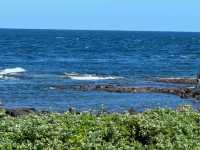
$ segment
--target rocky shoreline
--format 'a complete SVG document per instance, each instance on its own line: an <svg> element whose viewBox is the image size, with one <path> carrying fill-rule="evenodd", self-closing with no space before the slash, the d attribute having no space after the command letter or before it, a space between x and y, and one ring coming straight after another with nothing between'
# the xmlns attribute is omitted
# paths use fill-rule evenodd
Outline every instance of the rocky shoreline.
<svg viewBox="0 0 200 150"><path fill-rule="evenodd" d="M195 100L200 100L200 89L196 88L197 80L194 78L159 78L161 79L156 79L156 82L170 83L173 84L183 84L183 86L177 87L160 87L162 88L154 87L130 87L114 85L110 84L98 85L89 84L69 86L55 86L52 88L60 90L70 89L82 91L103 91L107 92L124 93L158 93L171 94L179 96L185 99L192 98Z"/></svg>
<svg viewBox="0 0 200 150"><path fill-rule="evenodd" d="M196 100L200 100L200 89L195 87L197 83L196 79L190 78L161 78L156 80L158 82L168 83L177 84L182 84L185 86L179 87L173 87L169 88L164 87L160 88L156 87L129 87L114 85L109 84L107 85L95 85L91 84L83 85L65 86L52 86L51 89L62 90L70 89L82 91L102 91L106 92L125 93L158 93L171 94L176 95L184 99L192 98L192 99ZM34 108L14 108L10 109L1 107L1 109L4 109L6 114L11 116L13 117L17 117L23 115L25 115L31 113L50 113L48 112L42 111L40 112L38 111ZM184 85L189 85L187 86Z"/></svg>

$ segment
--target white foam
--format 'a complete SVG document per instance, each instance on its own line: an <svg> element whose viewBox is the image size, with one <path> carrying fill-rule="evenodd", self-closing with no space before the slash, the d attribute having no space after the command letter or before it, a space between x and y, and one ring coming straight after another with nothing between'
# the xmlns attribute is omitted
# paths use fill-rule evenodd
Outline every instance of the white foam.
<svg viewBox="0 0 200 150"><path fill-rule="evenodd" d="M0 75L0 79L3 79L5 77L2 75Z"/></svg>
<svg viewBox="0 0 200 150"><path fill-rule="evenodd" d="M76 73L65 73L65 77L66 76L71 79L74 80L84 80L88 81L103 80L113 80L122 78L123 77L109 76L100 76L88 74L81 74L83 75Z"/></svg>
<svg viewBox="0 0 200 150"><path fill-rule="evenodd" d="M10 68L2 70L0 70L0 78L6 78L8 76L14 76L22 74L22 73L26 72L26 70L20 67L15 67L17 68Z"/></svg>
<svg viewBox="0 0 200 150"><path fill-rule="evenodd" d="M16 78L12 76L8 76L0 75L0 80L7 80L16 79Z"/></svg>

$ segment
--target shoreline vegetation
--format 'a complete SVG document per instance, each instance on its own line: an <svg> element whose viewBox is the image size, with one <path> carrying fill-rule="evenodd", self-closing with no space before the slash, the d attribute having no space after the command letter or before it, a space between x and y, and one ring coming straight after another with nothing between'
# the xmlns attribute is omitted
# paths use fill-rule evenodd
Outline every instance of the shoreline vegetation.
<svg viewBox="0 0 200 150"><path fill-rule="evenodd" d="M124 113L108 113L103 109L96 114L89 112L77 112L73 109L61 114L62 113L44 113L30 112L29 114L12 117L6 113L5 109L1 109L0 114L0 130L1 134L0 139L0 149L54 149L60 150L64 149L97 150L103 150L124 149L122 150L136 149L140 150L145 149L151 150L156 149L186 149L190 150L199 149L200 145L200 112L192 110L191 106L186 105L178 107L177 110L165 109L160 109L146 110L145 112L139 113L128 111Z"/></svg>

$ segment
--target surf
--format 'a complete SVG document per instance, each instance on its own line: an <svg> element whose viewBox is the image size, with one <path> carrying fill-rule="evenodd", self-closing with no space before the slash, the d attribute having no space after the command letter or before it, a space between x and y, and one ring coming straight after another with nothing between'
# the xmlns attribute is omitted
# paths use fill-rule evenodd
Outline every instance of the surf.
<svg viewBox="0 0 200 150"><path fill-rule="evenodd" d="M65 77L67 77L73 80L90 81L105 80L113 80L120 79L123 77L111 76L98 76L94 74L85 74L71 73L65 73L65 75L64 73Z"/></svg>
<svg viewBox="0 0 200 150"><path fill-rule="evenodd" d="M25 69L20 67L15 67L17 68L9 68L1 70L0 71L0 78L2 79L6 79L6 78L15 76L19 76L26 72L26 70Z"/></svg>

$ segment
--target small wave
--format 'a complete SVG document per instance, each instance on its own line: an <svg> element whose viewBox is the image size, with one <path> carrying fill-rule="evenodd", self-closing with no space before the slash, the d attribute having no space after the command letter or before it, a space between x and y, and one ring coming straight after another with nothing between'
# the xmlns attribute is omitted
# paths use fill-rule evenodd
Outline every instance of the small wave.
<svg viewBox="0 0 200 150"><path fill-rule="evenodd" d="M61 36L57 36L59 37L56 37L56 39L63 39L65 38Z"/></svg>
<svg viewBox="0 0 200 150"><path fill-rule="evenodd" d="M65 76L73 80L84 80L88 81L103 80L113 80L120 79L123 77L111 76L100 76L88 74L84 74L72 73L65 73Z"/></svg>
<svg viewBox="0 0 200 150"><path fill-rule="evenodd" d="M191 56L181 55L180 54L180 58L189 58Z"/></svg>
<svg viewBox="0 0 200 150"><path fill-rule="evenodd" d="M9 77L21 75L22 73L26 72L26 70L20 67L15 67L17 68L10 68L2 70L0 70L0 79L8 79Z"/></svg>

